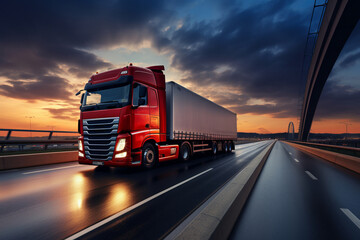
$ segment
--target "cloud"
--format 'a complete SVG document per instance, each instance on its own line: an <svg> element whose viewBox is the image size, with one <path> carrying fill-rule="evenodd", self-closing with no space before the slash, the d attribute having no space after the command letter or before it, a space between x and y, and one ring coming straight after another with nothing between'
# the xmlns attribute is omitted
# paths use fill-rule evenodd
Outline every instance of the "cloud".
<svg viewBox="0 0 360 240"><path fill-rule="evenodd" d="M128 46L133 49L145 42L150 42L152 47L160 53L171 53L171 66L184 73L185 77L180 81L189 85L191 89L240 114L266 114L277 118L298 117L298 95L303 83L300 78L302 62L310 14L313 6L312 2L297 1L302 7L300 11L287 1L266 1L256 4L238 4L234 1L211 1L208 6L201 8L202 1L187 1L183 3L162 0L146 1L74 1L6 1L3 5L4 10L0 17L0 77L7 80L0 85L0 94L9 97L31 100L50 100L65 99L70 101L75 83L71 83L64 77L69 75L86 80L95 71L106 70L115 66L91 52L96 49L108 49ZM329 103L335 101L355 102L358 98L353 92L345 91L341 93L334 91L340 87L334 84L325 88L320 105L324 102ZM360 26L344 49L348 57L341 62L347 65L354 63L359 56L350 52L358 45ZM318 116L325 117L350 116L350 110L345 111L341 104L334 103L331 110L319 110ZM248 104L248 99L262 99L262 104ZM59 116L67 110L48 110L53 114ZM212 19L207 11L218 14ZM191 9L192 14L183 13L187 9ZM221 7L222 14L216 12ZM359 106L359 101L352 106ZM359 119L357 114L351 115ZM201 17L196 18L196 12Z"/></svg>
<svg viewBox="0 0 360 240"><path fill-rule="evenodd" d="M0 75L5 81L0 87L0 94L8 97L24 99L51 99L68 98L70 86L63 76L71 75L77 78L89 78L93 72L100 70L106 70L114 67L111 63L99 58L94 54L89 49L107 48L121 44L138 44L153 37L158 26L163 22L163 18L171 19L170 11L162 11L162 1L111 1L107 2L91 1L64 1L7 1L1 4L5 10L0 16L0 71Z"/></svg>
<svg viewBox="0 0 360 240"><path fill-rule="evenodd" d="M7 82L7 84L0 85L0 95L7 96L7 97L23 99L32 101L41 99L44 100L56 99L61 100L68 100L72 94L68 89L72 86L69 84L67 80L56 76L40 76L35 80L11 80Z"/></svg>
<svg viewBox="0 0 360 240"><path fill-rule="evenodd" d="M284 1L271 1L255 7L242 10L234 9L230 10L226 18L212 22L185 23L183 28L176 31L173 35L170 48L175 52L172 65L188 73L182 81L194 84L199 87L205 86L216 89L217 86L224 86L228 88L237 89L241 94L242 101L235 102L239 97L230 99L223 93L224 98L217 98L217 102L223 104L238 105L230 108L238 113L270 114L276 117L295 117L297 113L297 101L300 77L299 78L307 29L306 14L292 10ZM248 105L243 101L250 98L257 98L277 104ZM217 71L221 68L225 70Z"/></svg>
<svg viewBox="0 0 360 240"><path fill-rule="evenodd" d="M357 64L355 63L360 60L360 52L353 52L351 53L350 53L341 60L342 61L337 64L337 67L344 68Z"/></svg>
<svg viewBox="0 0 360 240"><path fill-rule="evenodd" d="M67 108L44 108L44 110L48 110L54 119L61 119L74 120L78 119L79 115L79 108L75 107L69 107Z"/></svg>
<svg viewBox="0 0 360 240"><path fill-rule="evenodd" d="M239 114L249 113L259 115L266 114L276 118L299 117L299 97L303 97L304 93L300 90L305 83L300 79L302 63L308 25L312 7L310 4L307 12L298 12L285 1L270 1L257 6L245 9L239 9L233 8L223 19L210 22L185 22L183 27L175 32L170 42L174 53L173 66L187 73L187 77L182 80L193 85L193 90L198 90L201 95L208 95L209 89L216 89L220 86L240 92L238 96L219 91L214 99L218 104L228 105L230 109ZM317 115L322 118L347 118L360 121L360 114L354 114L355 109L359 109L358 92L350 91L351 86L342 86L340 82L335 83L328 83L322 96ZM360 28L358 25L344 49L343 54L347 56L339 65L348 66L356 63L360 54L352 52L357 49L360 36ZM265 103L249 105L246 101L251 98L263 99ZM225 71L217 71L226 65ZM324 107L324 103L332 108ZM343 74L340 69L337 73Z"/></svg>
<svg viewBox="0 0 360 240"><path fill-rule="evenodd" d="M316 120L333 119L337 119L335 118L354 120L355 122L360 120L360 104L360 90L351 88L351 86L343 85L342 86L337 84L335 79L331 80L333 81L328 81L325 86L317 108L317 110L314 119Z"/></svg>

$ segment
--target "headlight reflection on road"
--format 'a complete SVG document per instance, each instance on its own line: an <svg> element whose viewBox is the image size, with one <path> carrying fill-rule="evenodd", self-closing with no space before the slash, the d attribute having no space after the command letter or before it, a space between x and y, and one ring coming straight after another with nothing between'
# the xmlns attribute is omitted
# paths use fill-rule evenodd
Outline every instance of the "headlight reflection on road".
<svg viewBox="0 0 360 240"><path fill-rule="evenodd" d="M109 200L109 204L110 210L118 209L122 209L125 208L131 204L131 196L128 188L127 185L123 184L116 184L111 188L110 193Z"/></svg>
<svg viewBox="0 0 360 240"><path fill-rule="evenodd" d="M77 174L73 176L72 183L72 187L75 192L71 201L71 209L74 210L80 210L83 206L84 195L85 187L85 179L83 175L81 174Z"/></svg>
<svg viewBox="0 0 360 240"><path fill-rule="evenodd" d="M79 192L79 193L74 194L73 200L72 203L72 210L80 210L82 208L83 204L83 194Z"/></svg>

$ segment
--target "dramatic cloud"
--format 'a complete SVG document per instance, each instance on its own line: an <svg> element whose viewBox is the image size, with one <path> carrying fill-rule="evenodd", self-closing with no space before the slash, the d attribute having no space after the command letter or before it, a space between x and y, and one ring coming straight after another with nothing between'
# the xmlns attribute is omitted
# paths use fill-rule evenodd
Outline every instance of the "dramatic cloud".
<svg viewBox="0 0 360 240"><path fill-rule="evenodd" d="M68 90L70 86L67 80L56 76L39 76L35 81L27 80L12 80L8 81L8 85L0 85L0 94L8 97L25 99L30 101L42 99L43 100L57 99L64 100L68 100L71 94Z"/></svg>
<svg viewBox="0 0 360 240"><path fill-rule="evenodd" d="M148 1L72 1L8 1L2 4L5 10L0 16L0 78L5 79L0 86L0 94L8 97L32 100L70 99L75 87L64 76L72 76L79 79L88 77L97 70L104 70L115 67L112 63L98 57L91 51L129 46L133 49L147 41L160 53L165 52L171 54L171 65L186 76L182 81L192 86L192 90L196 91L227 107L240 114L266 114L278 118L297 117L299 90L303 84L300 77L306 37L313 1L265 1L254 5L251 1L240 4L235 1L210 1L205 5L198 1L166 1L162 0ZM354 102L353 106L359 107L358 92L344 91L340 93L335 89L341 89L341 84L332 83L323 94L321 104L337 101ZM327 116L332 118L341 117L360 119L359 115L353 114L339 103L331 105L332 109L324 108L316 115L323 118ZM357 62L360 56L358 52L351 53L357 46L360 34L355 33L350 42L344 49L347 54L338 65L345 68ZM53 114L64 115L64 110L48 110ZM359 27L354 32L360 32Z"/></svg>
<svg viewBox="0 0 360 240"><path fill-rule="evenodd" d="M360 120L360 113L359 109L360 97L360 90L354 89L350 86L343 85L343 86L336 84L336 81L332 80L333 81L328 81L323 91L322 96L319 103L315 117L318 120L342 118L345 119L352 119L358 121Z"/></svg>
<svg viewBox="0 0 360 240"><path fill-rule="evenodd" d="M221 104L230 105L232 110L238 113L267 114L277 118L290 117L297 117L299 113L299 99L304 93L298 91L303 88L304 82L300 79L303 56L311 6L306 13L294 10L287 1L270 1L245 10L233 9L221 21L193 23L189 21L173 35L171 48L175 51L173 65L180 69L189 73L187 78L182 80L194 84L199 87L206 86L216 89L219 85L226 86L230 89L238 89L240 96L229 98L225 92L223 97L215 101ZM318 115L321 119L328 118L346 118L359 121L360 117L358 113L353 112L360 108L359 92L354 90L350 92L351 86L344 86L339 80L328 84L323 95ZM359 60L360 54L354 50L359 49L360 27L356 28L341 56L345 56L335 68L340 75L344 75L344 68L354 64ZM252 98L262 100L262 104L248 104L248 100ZM325 108L323 104L329 104Z"/></svg>
<svg viewBox="0 0 360 240"><path fill-rule="evenodd" d="M55 118L60 119L64 119L75 120L79 118L79 108L75 107L71 107L73 108L60 108L56 109L52 108L45 108L45 110L48 110L51 115Z"/></svg>
<svg viewBox="0 0 360 240"><path fill-rule="evenodd" d="M8 1L2 5L7 9L0 16L0 51L0 76L9 80L0 86L0 94L10 97L24 99L69 98L69 83L61 76L71 74L79 78L88 78L95 70L113 68L112 64L105 61L90 53L88 49L105 48L118 44L136 44L152 37L159 24L158 11L168 19L172 17L161 10L162 2L148 1L135 2L113 1L109 2L93 1Z"/></svg>
<svg viewBox="0 0 360 240"><path fill-rule="evenodd" d="M241 10L232 10L224 20L211 23L186 23L184 27L175 32L172 41L172 47L175 51L174 66L188 72L188 78L183 81L194 83L198 86L207 86L215 88L220 85L233 89L238 89L241 93L243 99L255 98L276 104L248 105L244 101L236 102L232 109L238 113L271 114L277 117L294 117L297 113L296 108L300 77L299 78L307 29L307 15L293 10L289 7L287 2L281 1L272 1L249 9Z"/></svg>

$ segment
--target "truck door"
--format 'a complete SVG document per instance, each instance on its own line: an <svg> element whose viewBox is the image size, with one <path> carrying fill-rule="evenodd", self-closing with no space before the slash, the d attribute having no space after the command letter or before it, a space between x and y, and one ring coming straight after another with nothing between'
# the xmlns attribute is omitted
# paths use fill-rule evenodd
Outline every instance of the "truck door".
<svg viewBox="0 0 360 240"><path fill-rule="evenodd" d="M159 110L157 94L155 90L151 88L149 88L148 91L149 96L148 97L149 104L150 120L150 128L153 134L154 132L159 133L160 130L158 129L160 128L159 123Z"/></svg>
<svg viewBox="0 0 360 240"><path fill-rule="evenodd" d="M133 98L132 103L133 107L133 111L131 123L131 128L132 142L133 148L141 148L144 138L149 134L150 124L150 119L148 99L148 88L145 86L138 83L134 83L133 88Z"/></svg>

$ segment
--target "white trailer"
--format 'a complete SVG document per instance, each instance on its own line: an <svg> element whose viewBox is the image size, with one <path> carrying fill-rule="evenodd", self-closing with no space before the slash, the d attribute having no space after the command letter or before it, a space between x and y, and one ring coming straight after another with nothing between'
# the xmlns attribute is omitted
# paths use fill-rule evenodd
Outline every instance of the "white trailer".
<svg viewBox="0 0 360 240"><path fill-rule="evenodd" d="M175 141L186 141L192 150L194 152L202 150L211 150L215 144L218 150L227 150L223 148L230 148L231 151L234 147L233 142L237 137L237 123L236 114L224 108L174 82L167 82L166 87L167 139Z"/></svg>

